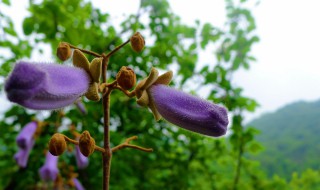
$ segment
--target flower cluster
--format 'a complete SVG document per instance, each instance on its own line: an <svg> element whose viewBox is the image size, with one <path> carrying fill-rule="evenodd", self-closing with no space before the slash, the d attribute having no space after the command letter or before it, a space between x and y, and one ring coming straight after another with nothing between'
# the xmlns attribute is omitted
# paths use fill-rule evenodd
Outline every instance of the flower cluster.
<svg viewBox="0 0 320 190"><path fill-rule="evenodd" d="M72 57L73 66L69 66L56 64L32 63L21 61L15 64L14 68L6 80L4 85L6 94L9 100L27 108L38 110L50 110L59 109L74 103L84 115L87 111L81 101L82 96L93 101L99 101L103 96L105 123L105 135L109 133L108 123L109 119L109 97L112 90L116 89L120 90L129 97L136 97L138 105L149 107L157 121L163 118L169 122L182 128L193 132L209 136L218 137L226 134L229 121L227 111L225 108L213 103L172 88L168 86L171 81L173 76L173 72L169 71L159 76L158 69L152 68L149 76L142 80L136 85L136 76L133 69L123 66L112 83L107 83L106 75L109 57L130 41L133 50L137 52L142 51L145 45L144 39L138 31L130 39L107 54L98 54L94 52L83 50L64 42L60 43L57 51L57 55L60 60L64 61ZM71 139L64 135L59 133L54 134L50 140L49 145L49 150L46 155L46 160L43 166L39 169L39 173L42 180L47 181L59 181L58 156L62 154L67 148L67 142L75 144L75 155L78 168L82 169L88 166L89 161L87 157L91 155L95 150L102 152L104 157L103 164L110 164L112 152L128 147L148 152L153 150L130 144L130 141L138 138L136 136L129 138L123 143L111 149L108 138L104 144L104 148L98 146L88 131L83 131L81 135L79 133L76 140ZM21 167L26 167L30 151L34 144L34 136L38 126L37 122L31 122L23 128L17 138L17 143L19 147L19 151L14 157ZM76 177L78 175L71 175L69 178L69 184L79 190L84 189ZM88 53L96 57L90 63L84 53ZM104 175L110 174L110 171L104 171ZM110 167L102 167L105 169L110 169ZM109 180L108 176L103 178ZM135 88L130 92L131 88Z"/></svg>

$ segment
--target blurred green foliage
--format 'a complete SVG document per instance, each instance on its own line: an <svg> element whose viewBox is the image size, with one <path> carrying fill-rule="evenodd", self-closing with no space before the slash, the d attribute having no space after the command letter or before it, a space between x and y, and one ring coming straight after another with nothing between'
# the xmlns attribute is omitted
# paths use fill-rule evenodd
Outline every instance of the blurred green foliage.
<svg viewBox="0 0 320 190"><path fill-rule="evenodd" d="M261 167L266 171L269 176L276 174L287 179L291 179L293 171L294 172L302 173L306 168L311 168L316 170L320 170L320 167L318 159L320 155L320 147L318 134L320 133L320 117L319 119L320 111L320 101L312 102L301 102L303 101L290 104L273 113L265 114L249 123L261 131L261 134L257 135L257 138L266 149L260 154L253 157L261 162Z"/></svg>
<svg viewBox="0 0 320 190"><path fill-rule="evenodd" d="M301 175L295 174L289 184L280 177L267 178L265 173L259 167L259 163L249 159L244 155L258 152L262 147L253 139L258 130L243 127L243 115L244 111L254 111L258 105L256 101L243 95L241 87L234 85L232 77L240 68L248 69L255 58L250 53L252 46L260 40L255 32L255 20L246 5L246 1L226 0L227 21L222 29L209 23L196 22L191 26L183 24L178 16L174 14L167 0L141 0L137 14L128 16L121 24L119 31L112 23L109 13L103 13L89 2L80 0L50 0L36 1L31 0L28 10L30 15L23 21L23 30L27 38L16 35L12 20L1 12L0 40L1 48L10 50L10 56L0 56L0 77L7 76L16 59L30 56L34 46L41 42L51 45L54 54L59 41L65 41L83 48L98 52L108 52L138 30L149 42L142 53L136 53L127 46L110 58L108 77L112 80L121 66L127 65L135 69L138 80L146 76L152 66L165 70L174 66L178 68L172 85L178 88L187 89L195 93L199 93L199 88L205 88L210 91L208 99L226 106L230 112L230 136L216 139L197 135L180 129L164 121L155 122L152 115L147 109L138 107L134 99L129 99L119 92L113 92L111 102L111 142L114 147L128 137L138 134L139 138L135 143L142 146L155 148L153 154L127 149L115 153L112 160L111 177L111 190L152 189L176 189L180 190L189 189L294 189L319 187L319 172L308 170ZM44 161L44 153L50 136L57 130L71 136L67 126L74 124L78 131L89 130L98 144L102 144L103 135L101 102L84 102L89 114L83 116L73 105L64 110L65 117L61 118L58 112L36 112L13 106L1 117L0 140L0 167L0 189L31 189L42 185L38 175L38 170ZM31 153L27 169L21 169L14 163L13 156L17 149L15 138L20 129L34 117L50 123L43 131ZM100 153L95 153L90 158L89 167L83 170L75 169L79 175L79 179L87 189L102 189L102 162ZM75 159L72 153L65 153L59 159L59 165L62 177L66 177L69 165L75 166ZM215 60L209 63L199 63L198 54L210 45L216 45ZM2 6L10 6L10 0L2 0ZM141 16L148 17L147 22L141 22Z"/></svg>

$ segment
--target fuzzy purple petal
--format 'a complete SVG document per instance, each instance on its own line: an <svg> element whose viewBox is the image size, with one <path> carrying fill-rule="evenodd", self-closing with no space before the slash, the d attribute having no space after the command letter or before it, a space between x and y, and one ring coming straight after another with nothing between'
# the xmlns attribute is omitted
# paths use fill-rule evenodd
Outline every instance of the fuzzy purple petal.
<svg viewBox="0 0 320 190"><path fill-rule="evenodd" d="M57 169L58 160L58 156L54 156L48 151L46 155L46 160L44 165L39 169L39 173L42 180L47 181L55 181L59 172L58 167Z"/></svg>
<svg viewBox="0 0 320 190"><path fill-rule="evenodd" d="M75 189L78 190L85 190L85 189L77 178L73 178L73 181L75 185Z"/></svg>
<svg viewBox="0 0 320 190"><path fill-rule="evenodd" d="M14 158L16 162L21 168L25 168L27 165L30 152L34 144L34 139L31 139L31 141L29 145L24 149L22 149L20 148L18 152L14 155Z"/></svg>
<svg viewBox="0 0 320 190"><path fill-rule="evenodd" d="M16 64L12 72L5 82L5 90L9 100L31 109L42 110L58 109L73 103L88 90L90 81L89 75L82 69L63 65L53 64L33 64L21 61Z"/></svg>
<svg viewBox="0 0 320 190"><path fill-rule="evenodd" d="M28 149L28 147L33 145L33 136L36 131L37 127L37 122L34 121L29 123L25 126L22 129L18 135L16 139L16 141L18 145L21 149Z"/></svg>
<svg viewBox="0 0 320 190"><path fill-rule="evenodd" d="M210 102L199 98L174 89L164 85L152 85L149 90L152 98L158 111L164 119L178 126L191 131L202 134L216 137L221 136L225 134L227 130L228 121L228 117L226 109Z"/></svg>
<svg viewBox="0 0 320 190"><path fill-rule="evenodd" d="M87 167L89 163L89 161L88 157L85 157L80 151L80 149L78 145L76 145L75 148L75 152L76 162L79 169L82 169Z"/></svg>

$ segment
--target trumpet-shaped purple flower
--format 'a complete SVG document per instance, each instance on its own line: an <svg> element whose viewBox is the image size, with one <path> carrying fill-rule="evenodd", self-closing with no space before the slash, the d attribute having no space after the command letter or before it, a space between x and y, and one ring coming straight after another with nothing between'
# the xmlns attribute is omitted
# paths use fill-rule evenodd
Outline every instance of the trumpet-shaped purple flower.
<svg viewBox="0 0 320 190"><path fill-rule="evenodd" d="M21 148L19 148L19 150L14 156L14 158L16 162L21 168L25 168L27 165L28 160L30 152L34 144L34 139L31 139L31 140L28 145L28 146L23 149Z"/></svg>
<svg viewBox="0 0 320 190"><path fill-rule="evenodd" d="M46 155L46 160L44 165L39 169L39 173L42 180L47 181L55 181L55 180L57 177L59 171L57 167L58 160L58 156L54 156L48 151Z"/></svg>
<svg viewBox="0 0 320 190"><path fill-rule="evenodd" d="M73 182L75 186L75 189L78 190L85 190L85 189L77 178L73 178Z"/></svg>
<svg viewBox="0 0 320 190"><path fill-rule="evenodd" d="M176 125L188 130L205 135L217 137L225 134L227 130L228 120L227 112L225 108L219 106L207 101L191 95L185 93L171 88L161 84L152 85L149 89L151 98L154 103L157 110L163 118Z"/></svg>
<svg viewBox="0 0 320 190"><path fill-rule="evenodd" d="M21 61L15 65L15 66L12 72L7 79L5 83L5 89L8 99L27 108L39 110L43 110L58 109L73 103L89 89L90 77L84 69L56 64L33 64Z"/></svg>
<svg viewBox="0 0 320 190"><path fill-rule="evenodd" d="M89 163L89 161L88 157L85 157L80 151L80 149L78 145L76 145L75 148L75 152L76 162L79 169L82 169L87 167Z"/></svg>
<svg viewBox="0 0 320 190"><path fill-rule="evenodd" d="M18 135L16 139L16 141L18 145L21 149L28 149L32 144L33 146L33 137L36 131L37 127L37 122L35 121L29 123L24 127L23 128Z"/></svg>

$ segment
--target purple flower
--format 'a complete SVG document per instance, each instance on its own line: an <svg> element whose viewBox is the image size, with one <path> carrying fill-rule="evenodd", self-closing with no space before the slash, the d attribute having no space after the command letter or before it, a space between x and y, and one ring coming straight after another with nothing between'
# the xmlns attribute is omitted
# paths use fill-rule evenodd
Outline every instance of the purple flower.
<svg viewBox="0 0 320 190"><path fill-rule="evenodd" d="M137 103L142 106L148 106L152 112L157 122L162 117L174 124L188 130L205 135L217 137L223 135L227 132L228 118L226 109L210 102L171 88L166 86L170 83L173 76L172 71L169 71L159 76L158 71L154 68L152 68L149 76L138 83L135 89L135 93L137 98Z"/></svg>
<svg viewBox="0 0 320 190"><path fill-rule="evenodd" d="M220 136L225 134L227 130L228 121L228 117L226 109L210 102L199 98L160 84L156 85L152 85L149 90L150 90L150 95L154 103L156 108L160 115L170 122L185 129L198 133L206 135L215 137Z"/></svg>
<svg viewBox="0 0 320 190"><path fill-rule="evenodd" d="M16 141L19 147L23 149L28 149L32 144L33 146L33 135L35 134L37 127L38 126L36 121L34 121L29 123L24 127L23 128L18 135L16 139Z"/></svg>
<svg viewBox="0 0 320 190"><path fill-rule="evenodd" d="M77 178L73 178L73 182L75 186L75 189L78 190L85 190L85 189Z"/></svg>
<svg viewBox="0 0 320 190"><path fill-rule="evenodd" d="M39 110L43 110L58 109L73 103L89 89L90 77L85 70L79 68L55 64L33 64L21 61L15 65L15 66L12 72L7 79L5 83L5 89L8 99L27 108Z"/></svg>
<svg viewBox="0 0 320 190"><path fill-rule="evenodd" d="M25 168L27 165L28 160L30 152L34 144L34 139L31 139L31 140L26 148L22 149L23 148L19 148L19 150L14 156L14 158L16 162L20 167Z"/></svg>
<svg viewBox="0 0 320 190"><path fill-rule="evenodd" d="M76 106L82 114L85 115L87 114L87 111L85 106L81 100L76 102L75 103Z"/></svg>
<svg viewBox="0 0 320 190"><path fill-rule="evenodd" d="M76 162L79 169L82 169L87 167L89 163L89 161L88 157L85 157L80 151L80 149L78 145L76 145L75 148L76 149L75 152Z"/></svg>
<svg viewBox="0 0 320 190"><path fill-rule="evenodd" d="M55 181L55 180L57 177L59 171L57 167L58 160L58 156L54 156L48 151L46 155L46 160L44 165L39 169L39 173L42 180L47 181Z"/></svg>

